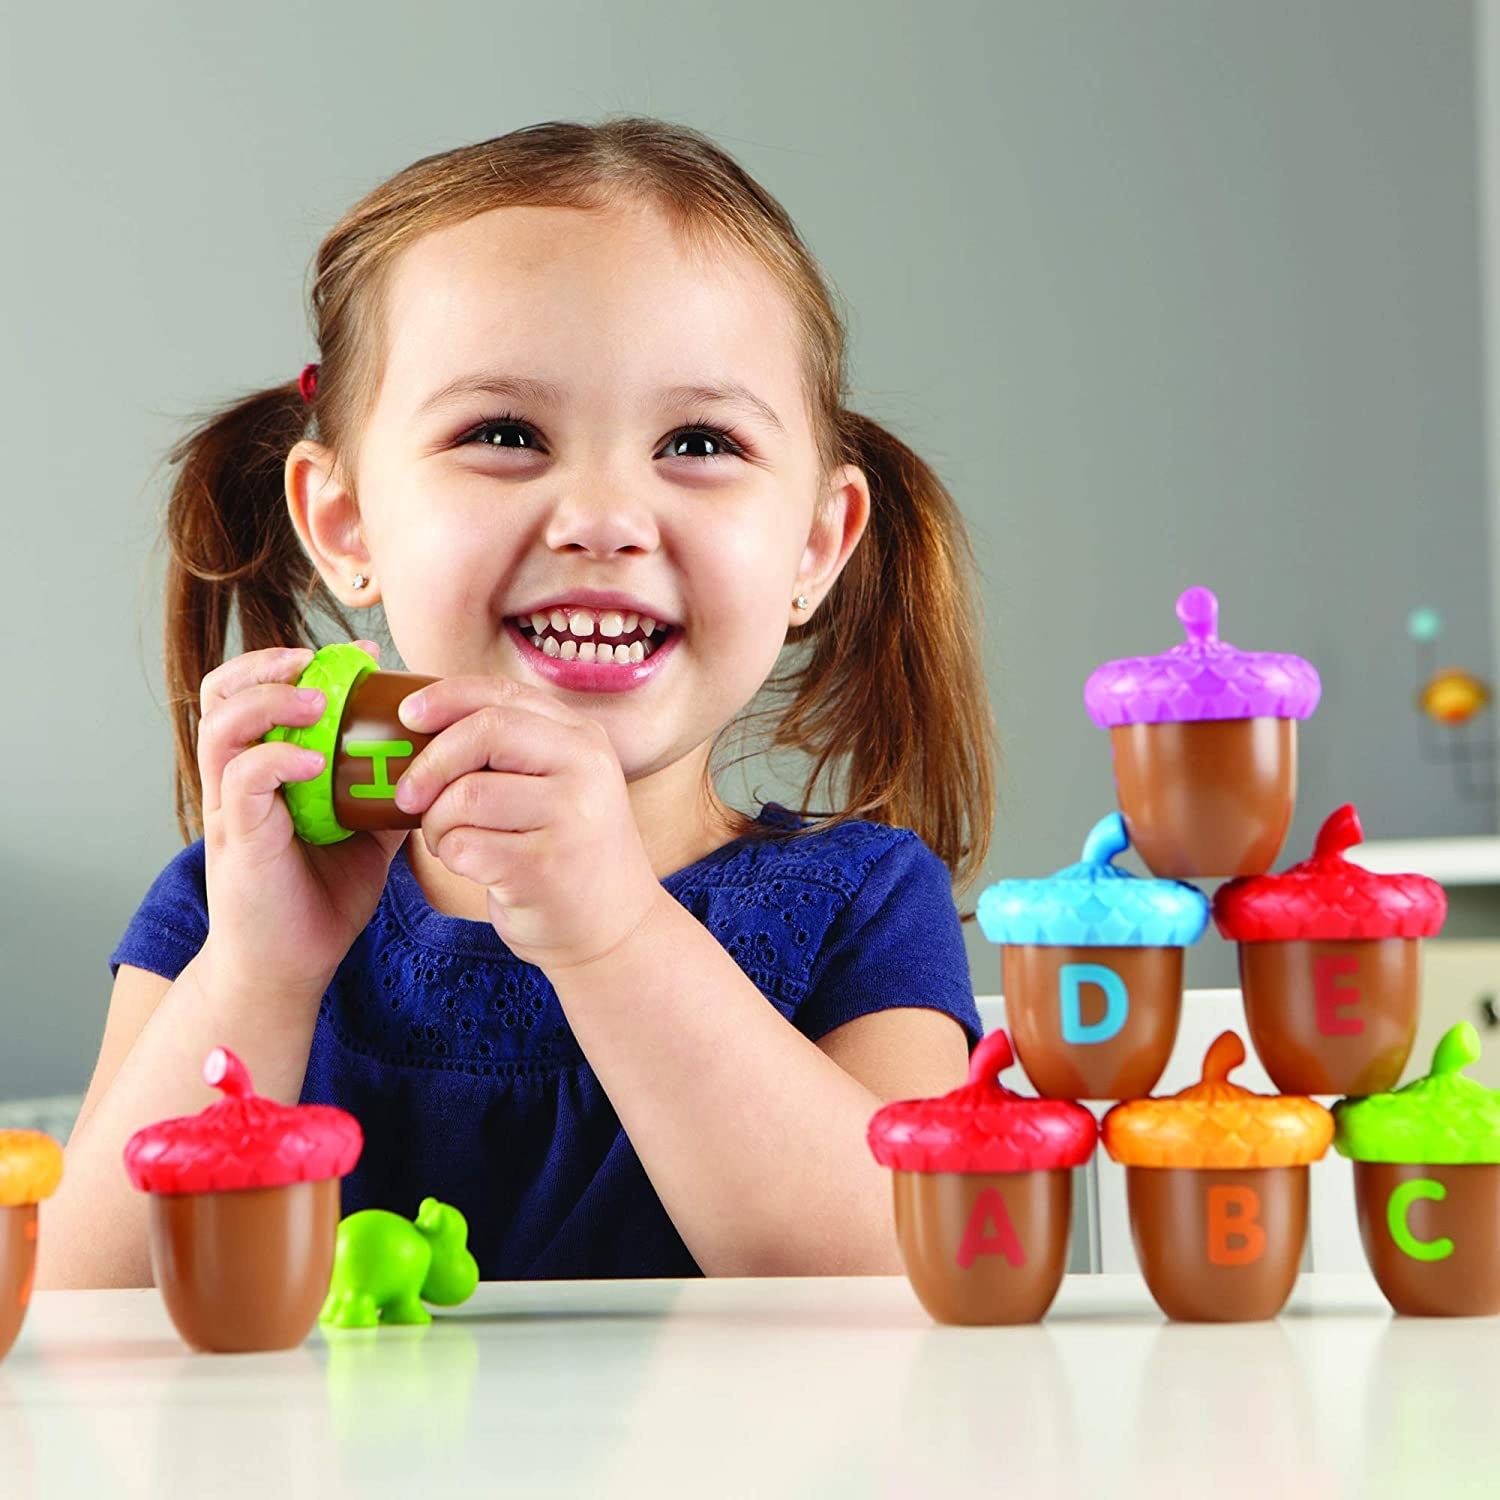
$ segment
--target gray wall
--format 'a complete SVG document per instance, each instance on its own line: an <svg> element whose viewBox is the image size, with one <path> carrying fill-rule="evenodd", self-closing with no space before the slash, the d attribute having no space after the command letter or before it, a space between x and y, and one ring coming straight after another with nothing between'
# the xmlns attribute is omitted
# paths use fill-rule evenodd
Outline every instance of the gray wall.
<svg viewBox="0 0 1500 1500"><path fill-rule="evenodd" d="M1203 581L1223 596L1225 636L1243 645L1300 649L1324 672L1325 701L1304 738L1304 794L1290 849L1302 853L1326 810L1355 799L1373 837L1480 831L1492 820L1417 756L1404 616L1418 602L1443 608L1452 656L1489 670L1471 6L1383 0L1082 3L872 3L442 5L419 8L271 3L219 12L148 0L127 8L6 7L0 22L0 123L8 233L0 237L0 403L7 441L6 648L17 669L0 891L1 1095L82 1088L96 1052L109 992L105 957L153 875L175 850L151 545L163 491L156 464L192 409L288 376L312 355L300 297L317 239L356 196L414 157L541 119L653 112L713 133L787 205L853 307L855 404L890 422L940 467L970 516L988 581L990 683L1008 745L991 876L1044 872L1068 861L1111 797L1106 741L1082 713L1083 678L1104 657L1171 645L1176 592ZM1209 939L1189 967L1195 983L1228 977L1227 953ZM975 986L997 988L995 954L974 936Z"/></svg>

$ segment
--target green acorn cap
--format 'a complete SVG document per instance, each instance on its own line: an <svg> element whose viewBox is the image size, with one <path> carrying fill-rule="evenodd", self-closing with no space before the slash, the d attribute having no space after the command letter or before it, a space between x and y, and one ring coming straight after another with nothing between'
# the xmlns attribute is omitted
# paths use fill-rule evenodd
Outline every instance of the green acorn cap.
<svg viewBox="0 0 1500 1500"><path fill-rule="evenodd" d="M1333 1107L1336 1126L1334 1144L1339 1153L1357 1161L1439 1165L1500 1163L1500 1093L1464 1076L1462 1069L1480 1058L1479 1036L1473 1025L1464 1021L1446 1031L1435 1049L1431 1073L1391 1092L1338 1101Z"/></svg>

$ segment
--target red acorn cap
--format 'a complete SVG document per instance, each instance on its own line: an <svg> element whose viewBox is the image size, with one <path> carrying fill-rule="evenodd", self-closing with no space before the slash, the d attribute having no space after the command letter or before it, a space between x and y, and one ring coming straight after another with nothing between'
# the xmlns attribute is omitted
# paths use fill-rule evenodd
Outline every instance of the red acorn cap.
<svg viewBox="0 0 1500 1500"><path fill-rule="evenodd" d="M134 1187L152 1193L179 1194L273 1187L345 1176L357 1162L364 1142L360 1125L347 1111L328 1105L286 1106L254 1093L247 1069L229 1049L215 1048L204 1063L204 1081L221 1089L226 1097L195 1115L166 1119L136 1132L126 1144L123 1162Z"/></svg>
<svg viewBox="0 0 1500 1500"><path fill-rule="evenodd" d="M1347 803L1329 816L1319 832L1312 857L1278 875L1270 874L1234 879L1219 889L1213 901L1214 921L1223 938L1241 942L1310 940L1323 941L1432 937L1442 929L1447 909L1446 895L1439 883L1418 874L1377 874L1347 860L1343 852L1362 841L1362 830L1355 806Z"/></svg>
<svg viewBox="0 0 1500 1500"><path fill-rule="evenodd" d="M1074 1167L1087 1161L1097 1142L1098 1124L1089 1110L1071 1101L1022 1097L998 1083L995 1076L1015 1062L1010 1039L1003 1029L984 1036L972 1056L967 1084L941 1097L888 1103L873 1116L866 1135L870 1148L879 1164L900 1170L926 1172L1007 1173Z"/></svg>

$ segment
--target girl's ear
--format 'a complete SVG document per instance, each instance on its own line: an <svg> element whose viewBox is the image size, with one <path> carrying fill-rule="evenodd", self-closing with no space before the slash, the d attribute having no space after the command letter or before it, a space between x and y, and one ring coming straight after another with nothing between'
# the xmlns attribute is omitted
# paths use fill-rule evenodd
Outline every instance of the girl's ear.
<svg viewBox="0 0 1500 1500"><path fill-rule="evenodd" d="M368 606L380 600L378 581L374 581L354 496L339 476L332 449L306 438L292 445L285 464L285 491L289 513L302 545L333 595L346 607ZM355 577L367 580L356 587Z"/></svg>
<svg viewBox="0 0 1500 1500"><path fill-rule="evenodd" d="M854 465L844 465L833 473L821 504L816 508L794 587L794 594L808 596L808 612L796 611L792 623L803 623L832 586L860 540L869 521L870 497L869 481L863 470Z"/></svg>

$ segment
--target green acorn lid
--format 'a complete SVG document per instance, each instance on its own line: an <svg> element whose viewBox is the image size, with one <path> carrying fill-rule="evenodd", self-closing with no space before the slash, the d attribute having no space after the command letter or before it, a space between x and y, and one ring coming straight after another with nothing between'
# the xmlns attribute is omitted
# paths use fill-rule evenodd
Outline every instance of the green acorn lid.
<svg viewBox="0 0 1500 1500"><path fill-rule="evenodd" d="M1463 1021L1446 1032L1435 1049L1431 1073L1391 1092L1339 1101L1332 1107L1336 1124L1334 1144L1338 1153L1358 1161L1436 1165L1500 1163L1500 1093L1463 1075L1462 1069L1480 1057L1479 1035L1473 1025Z"/></svg>
<svg viewBox="0 0 1500 1500"><path fill-rule="evenodd" d="M336 643L320 647L297 681L296 687L317 689L324 694L325 711L315 723L307 726L277 726L263 737L268 742L282 741L325 755L322 771L310 780L284 783L282 790L298 836L311 844L322 845L338 842L351 836L338 822L334 810L333 773L341 721L349 696L363 678L380 667L363 649L351 643Z"/></svg>

